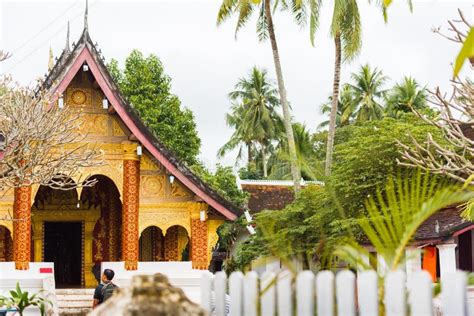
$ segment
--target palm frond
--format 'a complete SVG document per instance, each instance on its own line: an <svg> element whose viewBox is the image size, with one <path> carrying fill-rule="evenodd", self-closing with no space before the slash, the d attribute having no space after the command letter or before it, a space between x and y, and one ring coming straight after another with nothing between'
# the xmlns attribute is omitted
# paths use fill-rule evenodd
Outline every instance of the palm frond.
<svg viewBox="0 0 474 316"><path fill-rule="evenodd" d="M439 210L474 199L474 191L469 188L463 188L458 185L450 185L445 181L436 179L428 174L423 174L419 171L409 177L403 177L399 174L396 179L390 176L384 189L379 188L375 197L368 198L365 205L368 216L357 221L375 249L384 259L389 269L395 270L403 263L405 250L413 238L417 230L425 221ZM338 250L338 254L344 260L353 260L356 249L353 244L346 244Z"/></svg>

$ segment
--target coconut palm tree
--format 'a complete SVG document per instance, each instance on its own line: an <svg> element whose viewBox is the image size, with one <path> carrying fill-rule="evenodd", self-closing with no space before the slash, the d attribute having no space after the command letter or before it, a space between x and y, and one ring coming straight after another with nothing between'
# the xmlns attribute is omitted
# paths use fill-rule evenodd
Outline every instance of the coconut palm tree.
<svg viewBox="0 0 474 316"><path fill-rule="evenodd" d="M357 0L334 0L333 14L332 18L330 35L334 39L335 47L335 57L333 87L329 125L326 157L325 174L330 175L334 143L335 132L338 107L341 65L343 61L350 61L359 53L361 46L361 27L359 10ZM319 25L319 17L321 0L282 0L285 8L290 9L294 16L297 23L301 25L306 24L309 18L310 30L310 40L314 46L314 37ZM310 12L309 16L306 12Z"/></svg>
<svg viewBox="0 0 474 316"><path fill-rule="evenodd" d="M356 105L355 112L356 121L364 121L380 119L383 115L383 106L380 102L385 96L387 91L382 89L388 78L383 75L382 71L377 69L378 68L371 69L368 64L361 67L358 73L353 73L351 77L353 82L350 86L354 97L354 101Z"/></svg>
<svg viewBox="0 0 474 316"><path fill-rule="evenodd" d="M250 163L254 158L253 153L255 149L254 139L251 133L251 126L248 126L244 120L244 114L245 108L240 104L233 104L231 108L231 113L226 114L226 122L229 127L233 127L234 131L229 140L219 149L218 153L218 157L222 157L230 151L239 148L238 153L236 160L237 161L243 157L244 149L245 147L247 150L247 162Z"/></svg>
<svg viewBox="0 0 474 316"><path fill-rule="evenodd" d="M301 175L297 165L296 147L295 147L289 103L287 98L282 69L275 31L273 22L271 0L223 0L218 13L217 21L218 25L222 23L233 14L238 14L236 30L236 34L248 21L253 12L257 10L259 13L257 24L257 32L260 40L270 39L276 73L281 106L282 106L284 123L287 138L292 177L295 191L299 191Z"/></svg>
<svg viewBox="0 0 474 316"><path fill-rule="evenodd" d="M313 162L315 153L312 140L311 139L311 135L306 126L300 123L294 123L293 128L298 160L297 160L299 169L301 170L304 178L307 179L313 179L320 178L317 168ZM291 170L288 161L288 152L286 139L282 139L275 150L275 151L270 160L271 171L270 178L275 179L291 179Z"/></svg>
<svg viewBox="0 0 474 316"><path fill-rule="evenodd" d="M354 105L355 105L350 87L348 85L344 85L339 95L339 98L337 106L336 119L336 127L340 127L348 125L354 120ZM330 96L327 103L324 103L321 107L321 113L326 114L330 113L332 108L332 96ZM318 129L326 128L330 125L330 121L326 120L318 125Z"/></svg>
<svg viewBox="0 0 474 316"><path fill-rule="evenodd" d="M277 91L270 80L268 79L266 70L260 70L256 67L253 67L248 78L241 78L235 86L235 90L229 93L230 100L236 102L232 109L232 113L227 115L227 121L228 125L234 127L235 131L230 140L220 149L218 154L222 156L229 150L234 148L239 144L243 143L247 146L249 154L248 163L253 159L251 152L257 145L262 156L263 170L264 177L268 177L268 172L267 163L269 154L268 150L271 146L272 141L278 139L281 133L283 126L281 116L275 111L280 105ZM241 150L238 151L240 156Z"/></svg>
<svg viewBox="0 0 474 316"><path fill-rule="evenodd" d="M389 117L399 118L403 113L410 112L413 110L423 110L427 108L427 102L426 100L427 96L426 89L419 86L415 79L411 77L405 77L401 83L397 83L391 90L388 94L387 101L387 105L386 112Z"/></svg>

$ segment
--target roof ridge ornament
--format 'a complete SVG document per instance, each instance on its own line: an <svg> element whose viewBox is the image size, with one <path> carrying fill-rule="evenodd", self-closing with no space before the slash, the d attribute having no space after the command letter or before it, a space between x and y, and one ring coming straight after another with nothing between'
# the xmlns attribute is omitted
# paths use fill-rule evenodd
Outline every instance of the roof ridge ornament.
<svg viewBox="0 0 474 316"><path fill-rule="evenodd" d="M86 6L84 16L84 33L88 33L88 0L86 0Z"/></svg>
<svg viewBox="0 0 474 316"><path fill-rule="evenodd" d="M64 50L66 54L69 54L71 52L70 47L69 41L70 37L70 23L68 20L67 25L67 33L65 49Z"/></svg>
<svg viewBox="0 0 474 316"><path fill-rule="evenodd" d="M53 52L51 47L50 45L49 54L48 67L48 71L51 71L54 66L54 61Z"/></svg>

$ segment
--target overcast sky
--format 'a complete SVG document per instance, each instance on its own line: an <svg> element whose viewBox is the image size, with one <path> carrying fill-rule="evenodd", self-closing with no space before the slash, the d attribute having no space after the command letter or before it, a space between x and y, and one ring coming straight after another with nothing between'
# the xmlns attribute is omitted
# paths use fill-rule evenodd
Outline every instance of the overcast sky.
<svg viewBox="0 0 474 316"><path fill-rule="evenodd" d="M217 162L216 153L219 147L226 142L232 132L226 125L224 117L230 106L227 95L239 78L247 74L250 68L255 65L268 69L274 79L273 61L269 42L259 43L255 34L255 24L252 20L234 39L235 19L231 19L220 27L216 27L216 16L221 0L175 0L135 1L89 0L89 28L92 39L97 42L107 60L114 58L122 63L131 50L136 48L147 54L154 53L162 60L167 74L171 76L173 92L179 96L183 104L194 112L200 137L202 141L201 157L206 164L211 165ZM360 9L363 28L363 46L360 56L350 64L342 66L342 83L350 79L350 73L366 63L379 68L391 79L387 87L407 76L412 76L423 85L430 87L439 86L447 90L452 71L451 66L459 47L432 33L432 26L441 26L446 29L446 20L457 17L457 8L461 8L472 22L473 1L440 0L436 1L414 1L414 13L410 12L405 0L396 0L389 10L389 21L386 25L378 9L361 0ZM13 57L1 65L0 72L11 73L16 80L27 85L46 72L50 45L56 57L64 47L67 21L71 20L71 41L77 41L83 27L84 0L72 1L12 1L0 0L0 48L13 53ZM317 35L316 47L310 46L308 29L299 29L286 12L276 12L275 17L276 31L287 89L295 120L304 123L313 131L324 118L318 108L326 100L331 92L333 71L333 44L328 35L332 7L326 4L323 8L320 30ZM228 165L232 165L234 155L229 155L220 161Z"/></svg>

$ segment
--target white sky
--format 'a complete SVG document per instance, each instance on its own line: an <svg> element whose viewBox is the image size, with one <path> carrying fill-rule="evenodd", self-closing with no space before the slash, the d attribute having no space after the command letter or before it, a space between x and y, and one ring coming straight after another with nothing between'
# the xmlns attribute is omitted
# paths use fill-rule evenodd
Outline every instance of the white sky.
<svg viewBox="0 0 474 316"><path fill-rule="evenodd" d="M172 77L173 92L179 96L183 104L194 112L200 136L202 140L201 157L209 166L217 162L216 152L228 139L232 132L225 124L224 116L231 106L227 96L238 79L246 74L253 65L266 68L274 79L273 61L269 42L259 43L255 34L255 24L252 20L234 39L235 17L218 28L215 20L221 0L177 0L131 1L89 0L89 28L92 39L97 42L107 60L114 58L122 63L133 48L137 48L146 54L154 53L163 61L166 73ZM396 0L389 10L389 23L385 24L379 10L362 0L360 6L363 29L363 47L360 55L353 63L343 66L342 81L348 81L350 73L365 63L381 68L391 79L390 85L408 75L415 77L420 83L429 87L441 86L447 90L452 72L451 67L459 47L430 32L433 26L441 26L446 29L446 19L457 18L457 8L461 8L472 22L473 0L414 1L414 12L410 13L405 0ZM46 72L50 45L56 57L64 47L67 20L71 20L71 41L77 41L83 27L84 0L72 1L16 1L0 0L0 49L14 53L12 57L1 65L0 72L11 73L15 80L27 85ZM286 12L277 12L275 16L276 30L288 94L296 121L304 122L312 131L324 118L319 111L319 105L325 101L331 92L333 72L333 44L328 35L332 7L326 4L323 9L320 31L317 35L316 48L310 45L307 29L301 31ZM233 164L234 155L229 155L220 162L229 165Z"/></svg>

